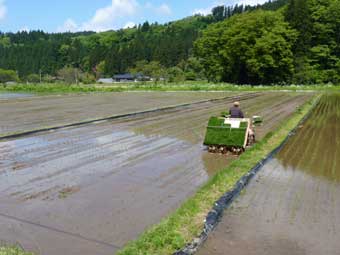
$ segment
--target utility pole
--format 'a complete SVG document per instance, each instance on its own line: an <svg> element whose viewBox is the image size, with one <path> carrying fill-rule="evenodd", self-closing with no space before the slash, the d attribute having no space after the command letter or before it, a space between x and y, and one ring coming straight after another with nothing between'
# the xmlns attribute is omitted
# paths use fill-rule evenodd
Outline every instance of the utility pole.
<svg viewBox="0 0 340 255"><path fill-rule="evenodd" d="M42 72L40 68L39 73L40 79L40 83L42 83Z"/></svg>

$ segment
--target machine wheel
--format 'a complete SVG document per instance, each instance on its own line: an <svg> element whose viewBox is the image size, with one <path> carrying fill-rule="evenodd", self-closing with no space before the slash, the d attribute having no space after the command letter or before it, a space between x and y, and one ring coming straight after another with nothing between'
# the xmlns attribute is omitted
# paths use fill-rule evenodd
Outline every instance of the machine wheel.
<svg viewBox="0 0 340 255"><path fill-rule="evenodd" d="M245 150L244 148L240 147L229 147L225 146L221 145L223 146L210 146L209 145L208 150L210 153L225 154L232 153L230 154L238 155L242 154Z"/></svg>

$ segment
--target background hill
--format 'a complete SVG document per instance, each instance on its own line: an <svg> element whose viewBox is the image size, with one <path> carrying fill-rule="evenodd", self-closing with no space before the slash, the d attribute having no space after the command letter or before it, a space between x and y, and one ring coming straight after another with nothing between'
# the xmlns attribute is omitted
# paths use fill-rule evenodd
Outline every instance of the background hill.
<svg viewBox="0 0 340 255"><path fill-rule="evenodd" d="M274 83L316 83L339 82L340 57L340 0L278 0L255 6L218 6L212 10L212 15L204 16L197 15L165 24L150 24L146 22L133 28L97 33L92 32L51 34L40 31L9 33L0 33L0 68L15 71L22 80L36 81L41 73L44 81L52 81L53 76L66 77L69 70L76 70L83 82L90 82L99 77L108 77L114 74L128 72L150 72L147 74L170 77L171 80L190 80L205 79L245 84Z"/></svg>

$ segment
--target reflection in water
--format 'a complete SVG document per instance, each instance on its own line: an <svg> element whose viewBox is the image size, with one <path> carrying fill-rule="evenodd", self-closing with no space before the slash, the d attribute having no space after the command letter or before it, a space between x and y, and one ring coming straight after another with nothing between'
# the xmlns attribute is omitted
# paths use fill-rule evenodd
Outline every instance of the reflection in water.
<svg viewBox="0 0 340 255"><path fill-rule="evenodd" d="M20 93L0 93L0 100L3 99L8 99L23 98L34 96L32 94Z"/></svg>
<svg viewBox="0 0 340 255"><path fill-rule="evenodd" d="M340 100L340 95L324 95L310 117L297 133L289 142L278 155L277 157L285 167L291 167L302 171L316 177L323 177L331 181L340 182Z"/></svg>

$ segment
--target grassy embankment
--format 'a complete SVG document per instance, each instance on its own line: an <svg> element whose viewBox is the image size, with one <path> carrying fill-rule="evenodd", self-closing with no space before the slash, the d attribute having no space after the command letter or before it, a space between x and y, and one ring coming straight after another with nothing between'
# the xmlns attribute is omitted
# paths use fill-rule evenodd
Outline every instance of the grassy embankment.
<svg viewBox="0 0 340 255"><path fill-rule="evenodd" d="M238 85L223 83L216 84L204 82L187 82L179 84L172 83L162 84L158 84L150 83L146 84L136 83L125 83L105 85L101 84L93 85L76 85L54 84L21 84L5 86L0 84L0 92L19 92L42 93L71 93L94 92L112 92L135 91L270 91L275 90L304 91L312 90L317 91L340 91L340 86L324 85L306 85L300 86L296 85L284 86L275 85L271 86L260 86Z"/></svg>
<svg viewBox="0 0 340 255"><path fill-rule="evenodd" d="M265 138L243 154L236 160L230 164L230 166L217 174L212 178L192 197L185 202L181 207L168 217L142 234L138 240L130 242L125 248L118 253L120 255L149 255L153 254L157 255L170 254L181 248L187 243L197 236L202 231L204 219L216 200L223 195L226 191L231 190L236 182L254 166L280 144L286 138L288 134L311 109L318 98L314 97L313 99L306 103L295 112L288 121L284 121L277 130L268 134Z"/></svg>
<svg viewBox="0 0 340 255"><path fill-rule="evenodd" d="M0 247L0 255L33 255L32 253L28 253L23 251L22 249L15 247Z"/></svg>

